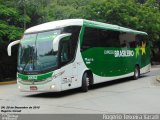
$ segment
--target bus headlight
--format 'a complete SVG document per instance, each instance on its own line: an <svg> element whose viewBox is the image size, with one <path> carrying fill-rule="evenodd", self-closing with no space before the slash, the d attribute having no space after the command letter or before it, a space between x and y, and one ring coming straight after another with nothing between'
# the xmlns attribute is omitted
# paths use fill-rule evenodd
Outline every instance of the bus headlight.
<svg viewBox="0 0 160 120"><path fill-rule="evenodd" d="M49 88L54 89L55 87L55 85L51 85L51 87Z"/></svg>
<svg viewBox="0 0 160 120"><path fill-rule="evenodd" d="M20 85L19 87L18 85L18 89L21 89Z"/></svg>

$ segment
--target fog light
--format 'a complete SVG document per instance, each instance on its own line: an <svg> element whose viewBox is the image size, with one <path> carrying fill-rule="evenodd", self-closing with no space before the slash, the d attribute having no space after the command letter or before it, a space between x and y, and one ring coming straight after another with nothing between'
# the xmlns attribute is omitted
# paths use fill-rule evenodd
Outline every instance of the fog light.
<svg viewBox="0 0 160 120"><path fill-rule="evenodd" d="M20 85L19 87L18 85L18 89L21 89Z"/></svg>
<svg viewBox="0 0 160 120"><path fill-rule="evenodd" d="M51 85L51 89L54 89L55 87L55 85Z"/></svg>

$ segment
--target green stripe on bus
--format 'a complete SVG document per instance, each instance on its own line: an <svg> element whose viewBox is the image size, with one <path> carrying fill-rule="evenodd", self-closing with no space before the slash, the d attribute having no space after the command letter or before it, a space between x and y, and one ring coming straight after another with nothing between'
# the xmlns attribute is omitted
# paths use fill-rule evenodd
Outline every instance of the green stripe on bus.
<svg viewBox="0 0 160 120"><path fill-rule="evenodd" d="M50 77L52 77L53 72L48 72L48 73L36 75L26 75L18 73L18 78L22 79L23 80L39 80L40 81L46 79Z"/></svg>

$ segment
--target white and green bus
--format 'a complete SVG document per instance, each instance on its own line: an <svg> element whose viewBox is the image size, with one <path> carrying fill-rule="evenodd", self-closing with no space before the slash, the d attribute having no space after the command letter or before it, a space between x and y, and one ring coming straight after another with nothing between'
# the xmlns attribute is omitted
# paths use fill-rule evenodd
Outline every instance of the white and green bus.
<svg viewBox="0 0 160 120"><path fill-rule="evenodd" d="M147 38L147 33L126 28L115 25L81 19L68 19L66 20L62 20L50 22L35 26L30 28L25 31L22 39L13 42L9 44L8 49L8 54L11 55L11 47L14 45L19 44L19 50L17 72L17 80L18 88L22 91L42 91L51 92L62 91L75 88L81 88L84 92L88 91L88 86L95 84L122 78L133 76L134 79L138 79L142 73L146 73L150 71L150 52L148 43Z"/></svg>

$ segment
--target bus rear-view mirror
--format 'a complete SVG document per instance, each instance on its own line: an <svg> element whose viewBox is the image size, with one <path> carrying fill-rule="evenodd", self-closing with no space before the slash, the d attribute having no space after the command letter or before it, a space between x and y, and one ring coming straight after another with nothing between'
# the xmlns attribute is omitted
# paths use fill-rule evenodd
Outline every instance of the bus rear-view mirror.
<svg viewBox="0 0 160 120"><path fill-rule="evenodd" d="M12 42L8 45L7 49L8 55L9 56L11 56L11 50L12 46L16 45L20 43L20 40L17 40Z"/></svg>
<svg viewBox="0 0 160 120"><path fill-rule="evenodd" d="M61 34L56 37L53 41L53 51L56 52L58 51L60 41L63 40L69 40L69 39L72 34L70 33L64 33L66 34Z"/></svg>

